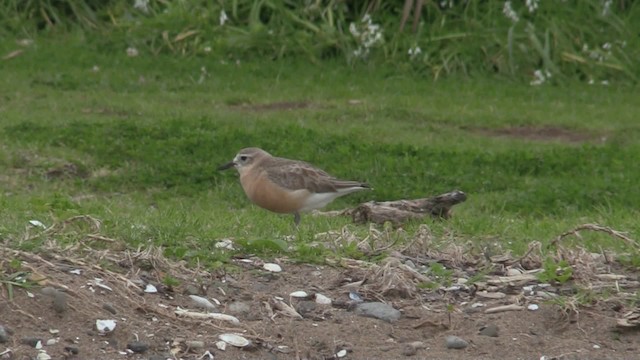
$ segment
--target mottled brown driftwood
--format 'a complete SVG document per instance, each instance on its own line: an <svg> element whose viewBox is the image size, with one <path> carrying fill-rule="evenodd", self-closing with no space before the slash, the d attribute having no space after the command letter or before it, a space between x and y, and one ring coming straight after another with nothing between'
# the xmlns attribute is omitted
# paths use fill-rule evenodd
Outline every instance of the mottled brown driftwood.
<svg viewBox="0 0 640 360"><path fill-rule="evenodd" d="M455 205L465 201L467 197L465 193L461 191L457 190L428 198L379 202L372 201L360 204L358 207L344 211L343 214L352 216L354 222L361 223L372 222L382 224L389 221L396 225L401 224L411 219L418 219L430 216L437 218L449 218L451 215L451 208Z"/></svg>

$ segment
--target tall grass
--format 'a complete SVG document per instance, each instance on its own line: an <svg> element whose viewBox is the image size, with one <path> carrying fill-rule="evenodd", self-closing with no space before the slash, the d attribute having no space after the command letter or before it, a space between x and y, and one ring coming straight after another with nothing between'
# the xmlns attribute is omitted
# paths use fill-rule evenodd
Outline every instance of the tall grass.
<svg viewBox="0 0 640 360"><path fill-rule="evenodd" d="M511 77L537 84L575 78L588 82L637 81L640 74L640 46L637 35L640 31L640 4L631 0L515 1L460 1L456 0L426 1L419 10L412 0L381 1L377 0L349 2L345 1L242 0L226 1L192 0L4 0L0 6L0 23L5 33L33 37L40 33L61 32L78 28L94 36L88 37L99 42L104 51L120 50L129 47L151 54L165 53L186 56L212 56L233 61L251 58L277 59L287 57L305 57L315 61L338 57L353 64L388 62L415 69L435 78L452 74L470 75L488 73Z"/></svg>

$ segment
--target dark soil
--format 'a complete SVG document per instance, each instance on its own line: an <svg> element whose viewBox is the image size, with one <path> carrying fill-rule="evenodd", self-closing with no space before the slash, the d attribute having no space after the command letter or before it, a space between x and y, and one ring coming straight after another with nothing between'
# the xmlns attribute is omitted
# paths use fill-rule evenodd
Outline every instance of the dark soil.
<svg viewBox="0 0 640 360"><path fill-rule="evenodd" d="M238 261L235 273L216 273L198 272L167 262L162 264L125 254L105 256L101 261L67 261L61 256L43 255L39 257L0 248L2 259L21 259L23 269L28 270L31 288L12 286L13 298L9 298L7 283L0 283L0 324L11 332L8 341L0 345L0 354L6 349L12 349L3 359L35 359L39 350L22 342L22 338L59 339L56 344L42 347L54 359L201 359L207 350L218 359L331 359L341 350L348 350L345 359L394 359L406 357L420 359L635 359L640 349L640 338L635 331L623 331L615 325L622 309L616 304L602 303L572 311L562 311L560 306L539 300L540 309L485 314L485 309L499 305L518 303L523 296L517 292L497 300L482 298L473 293L456 294L437 290L422 289L417 296L405 296L402 291L385 295L359 290L365 301L384 301L402 312L401 320L391 323L356 315L350 308L349 289L343 285L363 280L368 271L347 266L339 267L289 264L281 261L283 272L271 274L261 268L259 260L253 258L252 263ZM186 292L198 292L200 296L220 301L217 312L230 313L234 302L249 305L246 310L234 314L241 324L213 320L189 319L174 315L177 306L197 311ZM221 333L240 333L252 342L252 347L241 349L228 345L223 352L215 346ZM67 306L63 312L54 311L52 297L41 293L42 286L66 288ZM334 300L332 305L317 305L313 300L291 298L289 294L298 290L323 294ZM273 306L274 297L279 297L302 313L303 319L288 317ZM108 335L100 335L96 329L96 319L113 319L117 321L116 329ZM462 350L446 349L445 342L446 335L454 335L466 340L470 345ZM150 347L141 355L127 352L127 343L139 341ZM490 323L499 327L498 337L481 336L478 331ZM144 293L138 285L140 280L156 284L159 293ZM204 341L204 348L187 349L185 341ZM422 342L415 354L406 350L409 342ZM94 278L102 278L112 291L94 285ZM176 281L168 288L161 280L170 273ZM102 308L108 302L117 311L115 315ZM3 263L3 279L11 275L8 265ZM483 303L485 307L471 307L475 303ZM68 272L80 268L80 275ZM70 354L70 348L75 348L79 354Z"/></svg>

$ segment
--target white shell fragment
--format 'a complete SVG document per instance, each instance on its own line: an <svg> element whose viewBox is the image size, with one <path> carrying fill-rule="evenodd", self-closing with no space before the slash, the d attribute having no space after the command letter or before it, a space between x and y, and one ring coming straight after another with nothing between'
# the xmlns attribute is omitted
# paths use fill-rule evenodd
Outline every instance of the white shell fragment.
<svg viewBox="0 0 640 360"><path fill-rule="evenodd" d="M223 239L215 243L214 247L220 249L234 250L233 241L230 239Z"/></svg>
<svg viewBox="0 0 640 360"><path fill-rule="evenodd" d="M81 275L81 269L72 269L74 270L70 270L69 273L77 275Z"/></svg>
<svg viewBox="0 0 640 360"><path fill-rule="evenodd" d="M304 291L295 291L291 293L290 292L290 296L296 298L304 298L308 297L308 294Z"/></svg>
<svg viewBox="0 0 640 360"><path fill-rule="evenodd" d="M221 340L233 346L240 347L246 347L246 346L250 345L250 341L242 336L235 334L231 333L227 333L225 334L221 334L217 337Z"/></svg>
<svg viewBox="0 0 640 360"><path fill-rule="evenodd" d="M46 227L43 223L38 220L30 220L29 222L32 226L36 227L40 227L41 228L46 229Z"/></svg>
<svg viewBox="0 0 640 360"><path fill-rule="evenodd" d="M282 270L281 266L277 265L279 264L271 263L265 263L263 266L264 269L271 272L281 272Z"/></svg>
<svg viewBox="0 0 640 360"><path fill-rule="evenodd" d="M36 357L36 360L49 360L53 358L45 352L47 351L41 350L40 351Z"/></svg>
<svg viewBox="0 0 640 360"><path fill-rule="evenodd" d="M540 307L536 304L531 304L527 306L528 310L533 311L540 309L538 308Z"/></svg>
<svg viewBox="0 0 640 360"><path fill-rule="evenodd" d="M158 291L156 287L152 284L147 284L144 291L146 293L157 293Z"/></svg>
<svg viewBox="0 0 640 360"><path fill-rule="evenodd" d="M233 316L225 314L219 313L207 313L193 312L179 307L174 311L176 315L180 316L184 316L196 319L211 319L232 322L230 323L236 324L240 324L239 319Z"/></svg>
<svg viewBox="0 0 640 360"><path fill-rule="evenodd" d="M111 332L115 329L116 325L116 320L96 320L96 327L99 332L103 333L107 333Z"/></svg>
<svg viewBox="0 0 640 360"><path fill-rule="evenodd" d="M316 293L315 296L315 302L319 304L328 305L332 304L332 300L328 297L319 293Z"/></svg>
<svg viewBox="0 0 640 360"><path fill-rule="evenodd" d="M215 344L218 349L222 351L225 351L227 342L222 341L217 341Z"/></svg>
<svg viewBox="0 0 640 360"><path fill-rule="evenodd" d="M209 310L215 310L216 306L207 299L206 298L195 295L190 295L191 300L194 302L197 307L203 308Z"/></svg>
<svg viewBox="0 0 640 360"><path fill-rule="evenodd" d="M335 356L338 358L341 358L346 356L347 354L347 350L343 349L343 350L338 351Z"/></svg>

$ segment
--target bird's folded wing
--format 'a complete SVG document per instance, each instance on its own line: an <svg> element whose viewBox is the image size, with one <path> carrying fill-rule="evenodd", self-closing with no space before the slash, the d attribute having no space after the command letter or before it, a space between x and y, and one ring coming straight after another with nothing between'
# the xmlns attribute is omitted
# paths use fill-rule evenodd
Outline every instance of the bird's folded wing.
<svg viewBox="0 0 640 360"><path fill-rule="evenodd" d="M336 179L324 171L316 168L307 163L294 161L281 161L273 164L265 170L269 179L281 187L292 190L306 189L313 193L337 192Z"/></svg>

